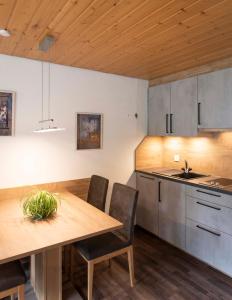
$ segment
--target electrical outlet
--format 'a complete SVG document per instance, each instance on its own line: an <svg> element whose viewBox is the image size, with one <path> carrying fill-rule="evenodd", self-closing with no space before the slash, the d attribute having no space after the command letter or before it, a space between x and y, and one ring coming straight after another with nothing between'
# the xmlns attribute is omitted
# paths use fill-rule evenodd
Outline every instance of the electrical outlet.
<svg viewBox="0 0 232 300"><path fill-rule="evenodd" d="M179 162L180 160L180 155L179 154L175 154L174 157L174 162Z"/></svg>

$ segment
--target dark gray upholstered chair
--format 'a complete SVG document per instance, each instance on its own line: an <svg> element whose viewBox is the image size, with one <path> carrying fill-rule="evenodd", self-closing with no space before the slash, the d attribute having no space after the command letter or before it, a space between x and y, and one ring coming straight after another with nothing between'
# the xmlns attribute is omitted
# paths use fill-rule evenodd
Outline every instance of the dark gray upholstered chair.
<svg viewBox="0 0 232 300"><path fill-rule="evenodd" d="M75 250L78 250L81 255L88 263L88 300L92 300L93 274L95 264L122 254L127 253L130 273L130 281L132 288L134 285L134 274L133 251L134 224L136 207L138 195L138 191L128 186L117 183L115 183L113 187L110 210L110 215L124 224L123 228L111 233L107 233L91 238L75 243L72 248L72 258ZM74 263L74 259L72 259L72 266Z"/></svg>
<svg viewBox="0 0 232 300"><path fill-rule="evenodd" d="M105 211L105 207L107 192L108 188L109 180L103 177L96 175L92 175L88 192L87 202L99 209L103 211Z"/></svg>
<svg viewBox="0 0 232 300"><path fill-rule="evenodd" d="M10 263L1 264L0 267L0 299L2 299L6 297L11 296L11 299L13 299L13 295L17 294L18 300L24 300L24 286L26 282L26 276L23 270L19 261L8 262Z"/></svg>
<svg viewBox="0 0 232 300"><path fill-rule="evenodd" d="M101 210L104 212L105 210L106 197L107 195L109 180L105 178L98 175L92 175L91 178L88 192L87 201L88 203ZM63 247L64 251L63 252L64 258L67 262L65 264L65 273L70 275L70 266L71 268L70 253L71 248L69 244L68 246Z"/></svg>

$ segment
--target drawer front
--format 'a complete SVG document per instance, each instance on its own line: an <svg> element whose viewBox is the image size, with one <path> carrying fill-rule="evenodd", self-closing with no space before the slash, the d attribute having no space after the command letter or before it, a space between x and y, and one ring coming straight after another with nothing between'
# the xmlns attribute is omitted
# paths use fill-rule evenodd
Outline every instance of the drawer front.
<svg viewBox="0 0 232 300"><path fill-rule="evenodd" d="M232 238L231 236L194 221L187 219L186 222L186 248L187 252L212 266L221 271L232 277Z"/></svg>
<svg viewBox="0 0 232 300"><path fill-rule="evenodd" d="M186 197L187 208L186 213L188 218L206 225L213 228L218 229L218 230L232 235L232 209L230 208L224 207L217 204L196 198L193 198L189 196Z"/></svg>
<svg viewBox="0 0 232 300"><path fill-rule="evenodd" d="M214 256L215 246L219 237L215 235L203 230L198 227L196 227L200 224L191 220L187 219L186 222L186 248L187 252L205 262L211 265L213 265L214 260Z"/></svg>
<svg viewBox="0 0 232 300"><path fill-rule="evenodd" d="M216 192L206 189L198 187L195 187L187 185L186 188L186 194L189 196L200 199L217 204L231 208L232 208L232 195L225 194Z"/></svg>

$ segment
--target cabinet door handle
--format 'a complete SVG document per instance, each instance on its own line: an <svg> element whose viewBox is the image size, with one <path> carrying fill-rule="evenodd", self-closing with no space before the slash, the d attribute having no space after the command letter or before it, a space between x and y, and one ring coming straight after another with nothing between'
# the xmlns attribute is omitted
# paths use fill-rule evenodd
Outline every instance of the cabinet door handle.
<svg viewBox="0 0 232 300"><path fill-rule="evenodd" d="M201 104L202 103L198 102L198 125L201 125Z"/></svg>
<svg viewBox="0 0 232 300"><path fill-rule="evenodd" d="M168 127L169 129L169 125L168 122L169 124L168 120L169 122L168 117L169 119L168 114L166 114L166 133L169 133Z"/></svg>
<svg viewBox="0 0 232 300"><path fill-rule="evenodd" d="M221 197L221 195L211 193L199 190L196 190L197 192L209 195L217 197Z"/></svg>
<svg viewBox="0 0 232 300"><path fill-rule="evenodd" d="M203 206L214 209L220 211L221 209L221 208L209 205L198 201L196 203Z"/></svg>
<svg viewBox="0 0 232 300"><path fill-rule="evenodd" d="M170 114L170 133L173 133L173 114Z"/></svg>
<svg viewBox="0 0 232 300"><path fill-rule="evenodd" d="M221 235L221 234L210 230L200 225L196 225L196 227L200 229L210 233L216 236L220 237Z"/></svg>
<svg viewBox="0 0 232 300"><path fill-rule="evenodd" d="M140 175L140 177L152 180L156 179L155 178L149 177L142 175Z"/></svg>
<svg viewBox="0 0 232 300"><path fill-rule="evenodd" d="M161 202L161 181L159 181L158 184L158 201Z"/></svg>

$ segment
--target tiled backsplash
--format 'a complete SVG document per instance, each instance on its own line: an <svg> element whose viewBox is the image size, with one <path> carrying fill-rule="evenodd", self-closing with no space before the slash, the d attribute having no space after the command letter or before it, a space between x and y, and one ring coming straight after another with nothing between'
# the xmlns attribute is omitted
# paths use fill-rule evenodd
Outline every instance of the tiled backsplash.
<svg viewBox="0 0 232 300"><path fill-rule="evenodd" d="M207 173L209 174L228 177L232 177L232 132L224 132L222 133L202 133L197 137L146 137L136 150L136 167L137 169L153 167L162 167L181 168L184 163L184 159L188 160L189 164L194 170L194 171ZM180 162L173 162L175 153L180 155Z"/></svg>

